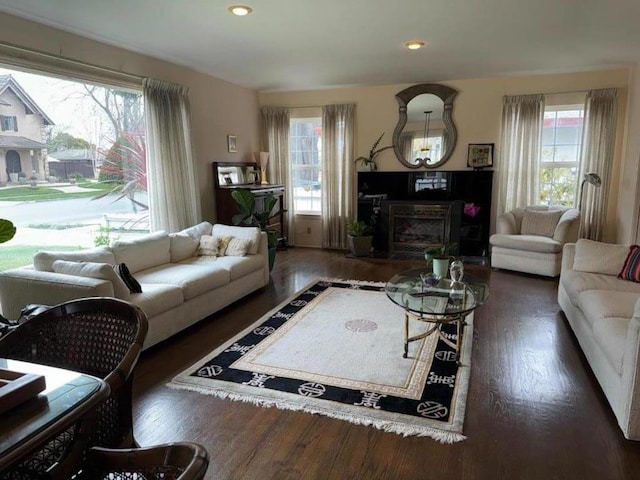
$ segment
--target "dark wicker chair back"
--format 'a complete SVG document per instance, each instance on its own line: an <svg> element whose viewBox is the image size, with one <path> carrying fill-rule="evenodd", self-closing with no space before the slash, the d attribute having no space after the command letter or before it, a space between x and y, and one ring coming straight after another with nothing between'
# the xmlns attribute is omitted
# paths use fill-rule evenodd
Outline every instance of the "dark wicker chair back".
<svg viewBox="0 0 640 480"><path fill-rule="evenodd" d="M28 320L0 340L0 357L20 360L78 371L104 379L109 385L111 390L110 397L98 407L96 428L90 436L89 444L113 448L125 448L136 446L133 434L132 409L132 391L133 371L139 357L148 328L145 314L133 304L118 299L101 297L75 300L58 305Z"/></svg>
<svg viewBox="0 0 640 480"><path fill-rule="evenodd" d="M199 480L204 478L209 462L207 451L199 444L184 442L135 449L117 450L94 448L89 451L82 472L75 480L132 480L137 479L156 480Z"/></svg>

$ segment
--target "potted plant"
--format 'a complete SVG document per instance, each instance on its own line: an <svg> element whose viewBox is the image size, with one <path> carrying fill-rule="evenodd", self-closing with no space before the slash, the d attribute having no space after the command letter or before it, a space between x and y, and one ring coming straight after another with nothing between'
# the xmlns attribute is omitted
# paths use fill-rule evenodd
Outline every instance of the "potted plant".
<svg viewBox="0 0 640 480"><path fill-rule="evenodd" d="M353 220L347 223L348 243L351 255L356 257L363 256L369 256L371 251L373 236L371 227L363 221Z"/></svg>
<svg viewBox="0 0 640 480"><path fill-rule="evenodd" d="M424 257L427 262L432 264L434 274L440 277L446 277L450 261L453 257L450 253L457 251L457 243L453 243L451 244L446 244L428 247L424 250Z"/></svg>
<svg viewBox="0 0 640 480"><path fill-rule="evenodd" d="M25 172L19 172L18 175L18 183L23 185L27 183L27 177Z"/></svg>
<svg viewBox="0 0 640 480"><path fill-rule="evenodd" d="M268 238L269 260L269 270L272 270L275 260L277 241L277 231L269 228L269 221L280 214L280 210L273 212L277 200L274 195L269 193L263 197L263 202L260 202L260 209L257 208L255 196L252 191L245 189L238 189L231 192L232 197L238 205L240 212L232 217L232 222L236 225L244 225L257 226L263 231L267 233Z"/></svg>
<svg viewBox="0 0 640 480"><path fill-rule="evenodd" d="M377 166L375 162L375 156L376 156L383 151L388 149L393 148L393 145L378 148L379 143L383 137L385 132L383 132L375 142L370 150L368 157L361 156L355 159L356 166L360 162L363 167L367 167L372 171L377 169Z"/></svg>
<svg viewBox="0 0 640 480"><path fill-rule="evenodd" d="M37 184L38 178L35 173L34 171L31 176L29 178L29 182L31 187L37 187Z"/></svg>

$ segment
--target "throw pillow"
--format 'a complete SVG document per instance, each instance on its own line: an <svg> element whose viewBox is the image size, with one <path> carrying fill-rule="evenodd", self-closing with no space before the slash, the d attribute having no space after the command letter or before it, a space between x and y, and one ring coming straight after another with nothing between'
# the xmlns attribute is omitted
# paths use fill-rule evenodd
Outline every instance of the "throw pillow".
<svg viewBox="0 0 640 480"><path fill-rule="evenodd" d="M640 245L633 245L630 246L628 255L618 277L622 279L640 283Z"/></svg>
<svg viewBox="0 0 640 480"><path fill-rule="evenodd" d="M130 293L142 293L142 288L140 284L134 277L130 272L128 268L125 263L121 263L113 266L114 271L115 271L125 284L128 289Z"/></svg>
<svg viewBox="0 0 640 480"><path fill-rule="evenodd" d="M53 272L63 274L106 280L112 283L115 297L121 299L127 300L129 297L129 289L123 281L114 271L111 265L106 263L82 262L75 262L63 260L55 260L52 266Z"/></svg>
<svg viewBox="0 0 640 480"><path fill-rule="evenodd" d="M577 271L610 275L618 275L621 271L629 250L629 246L604 243L585 239L579 239L576 243L573 270Z"/></svg>
<svg viewBox="0 0 640 480"><path fill-rule="evenodd" d="M526 235L536 235L540 236L553 237L557 225L560 218L564 212L562 210L552 211L541 211L525 209L523 216L521 230L521 234Z"/></svg>
<svg viewBox="0 0 640 480"><path fill-rule="evenodd" d="M218 256L218 238L208 235L202 235L200 239L197 254L199 256Z"/></svg>
<svg viewBox="0 0 640 480"><path fill-rule="evenodd" d="M247 254L250 247L251 241L247 239L236 238L232 237L227 246L225 252L225 256L244 256Z"/></svg>
<svg viewBox="0 0 640 480"><path fill-rule="evenodd" d="M247 253L252 255L257 254L261 237L261 231L259 227L239 226L232 226L220 224L215 224L212 229L212 236L232 236L236 238L248 239L251 243Z"/></svg>

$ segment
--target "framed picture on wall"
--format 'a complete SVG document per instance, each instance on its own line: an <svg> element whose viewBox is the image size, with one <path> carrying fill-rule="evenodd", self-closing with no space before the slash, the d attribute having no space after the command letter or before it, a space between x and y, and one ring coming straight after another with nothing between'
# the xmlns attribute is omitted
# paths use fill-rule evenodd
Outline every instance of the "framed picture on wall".
<svg viewBox="0 0 640 480"><path fill-rule="evenodd" d="M233 153L237 152L237 136L235 135L227 135L228 151L228 152Z"/></svg>
<svg viewBox="0 0 640 480"><path fill-rule="evenodd" d="M481 168L488 167L493 165L493 161L494 143L488 143L486 144L468 144L468 156L467 163L468 167L477 168Z"/></svg>

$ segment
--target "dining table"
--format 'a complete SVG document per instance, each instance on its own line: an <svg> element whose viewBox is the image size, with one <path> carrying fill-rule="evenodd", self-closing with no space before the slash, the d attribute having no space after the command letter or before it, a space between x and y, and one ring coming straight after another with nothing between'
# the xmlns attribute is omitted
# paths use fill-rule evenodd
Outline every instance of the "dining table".
<svg viewBox="0 0 640 480"><path fill-rule="evenodd" d="M7 471L59 435L81 421L91 421L99 404L109 396L109 385L100 378L71 370L4 358L0 358L0 371L4 372L7 378L21 375L39 377L40 383L44 378L44 384L35 389L43 389L16 404L0 410L0 472ZM87 435L77 435L74 441L72 452L81 452L84 447L81 442L86 441ZM0 408L3 404L3 388L8 395L11 381L0 381ZM79 455L68 455L61 463L79 461ZM62 465L55 465L56 470ZM63 468L68 469L69 464Z"/></svg>

